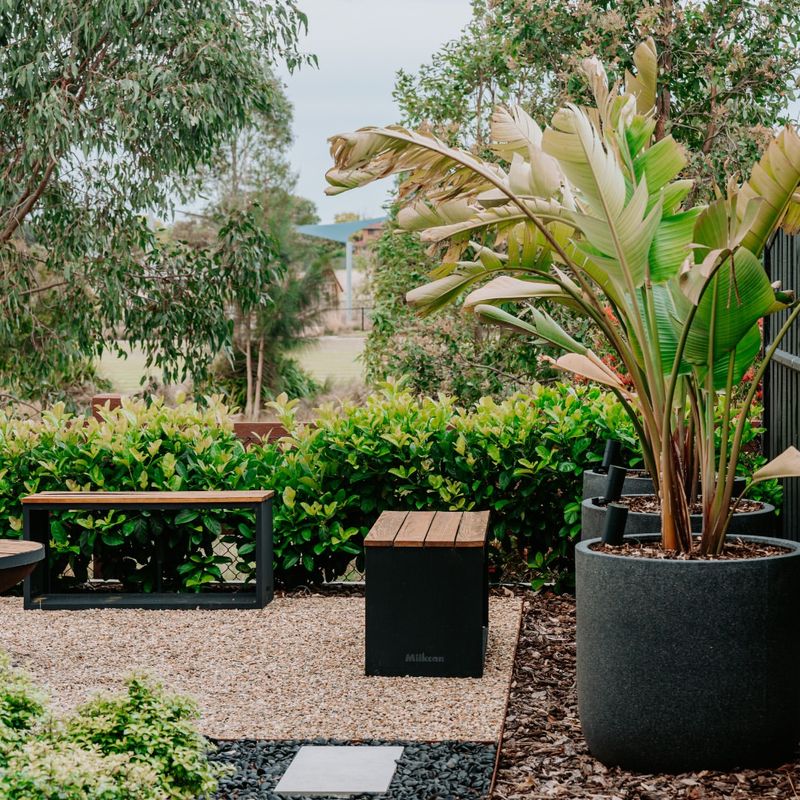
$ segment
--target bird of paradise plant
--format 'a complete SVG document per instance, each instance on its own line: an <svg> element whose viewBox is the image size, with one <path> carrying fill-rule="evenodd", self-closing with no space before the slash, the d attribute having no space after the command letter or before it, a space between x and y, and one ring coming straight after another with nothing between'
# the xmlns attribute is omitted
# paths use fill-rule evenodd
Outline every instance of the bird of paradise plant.
<svg viewBox="0 0 800 800"><path fill-rule="evenodd" d="M582 64L594 99L594 106L564 105L543 131L521 108L496 108L492 124L493 149L508 167L447 146L432 135L395 126L365 128L330 138L335 167L326 174L333 195L395 173L401 173L399 223L445 253L430 283L409 293L408 300L427 314L456 301L470 287L462 308L484 320L554 344L564 352L556 366L607 386L619 397L636 427L661 503L663 548L719 555L737 498L733 497L735 472L748 413L769 360L800 311L793 294L771 284L760 260L765 246L778 227L793 233L800 229L800 135L790 126L779 132L741 186L734 177L708 206L686 205L692 183L679 177L688 157L670 135L656 141L657 52L653 39L646 39L634 52L635 75L627 71L623 83L610 86L604 67L593 57ZM626 380L563 329L537 302L560 303L594 322L627 372ZM800 451L791 448L755 473L750 482L800 474ZM786 316L758 368L751 370L762 346L761 319L783 311ZM699 543L691 535L690 512L698 482L702 493L703 531ZM749 369L751 378L744 402L734 414L731 396ZM722 397L721 447L715 448L715 404ZM521 305L517 314L506 310L511 303Z"/></svg>

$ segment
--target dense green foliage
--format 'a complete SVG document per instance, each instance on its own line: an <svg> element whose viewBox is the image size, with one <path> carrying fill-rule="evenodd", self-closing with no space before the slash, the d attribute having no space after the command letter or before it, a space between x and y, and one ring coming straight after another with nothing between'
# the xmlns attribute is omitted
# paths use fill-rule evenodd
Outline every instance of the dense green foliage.
<svg viewBox="0 0 800 800"><path fill-rule="evenodd" d="M297 234L296 226L319 222L314 202L294 194L297 180L288 160L288 149L292 141L293 109L280 84L274 87L275 104L271 116L260 114L248 125L221 143L209 165L194 177L208 203L204 214L189 214L190 221L176 223L171 230L171 238L187 238L197 247L209 248L219 228L232 212L252 209L256 222L274 243L273 261L279 266L280 276L270 282L268 295L253 303L252 288L244 281L232 287L232 333L229 343L215 361L208 381L194 381L199 393L220 392L229 404L239 406L247 419L258 420L264 400L285 391L292 396L311 396L320 388L289 354L306 340L300 338L314 320L327 274L329 244Z"/></svg>
<svg viewBox="0 0 800 800"><path fill-rule="evenodd" d="M569 578L572 539L577 535L579 521L569 503L579 497L581 475L585 465L600 461L605 438L613 432L629 445L634 441L623 411L613 398L596 389L574 388L564 384L534 387L529 395L517 395L499 403L487 397L471 409L460 408L448 397L420 399L396 384L387 384L364 404L322 409L315 428L294 425L290 408L281 418L294 435L284 448L264 447L259 461L281 497L275 511L277 567L284 573L296 566L308 575L340 573L350 557L362 552L362 540L382 509L491 510L492 561L501 573L505 565L528 564L537 573L534 585L561 584Z"/></svg>
<svg viewBox="0 0 800 800"><path fill-rule="evenodd" d="M606 437L622 440L629 465L639 465L631 424L612 395L585 386L543 385L500 402L486 398L470 408L459 407L451 397L421 398L390 382L363 404L321 408L316 427L297 423L291 401L277 407L291 437L246 449L235 436L225 408L213 402L207 410L188 403L173 409L128 400L123 408L105 414L105 422L77 420L57 408L38 422L0 419L0 523L4 530L21 531L21 496L32 491L73 489L144 490L274 488L274 544L276 579L285 584L311 583L343 576L354 559L361 565L363 538L382 509L491 509L492 560L500 576L519 578L531 569L535 585L569 585L572 541L578 532L581 473L585 467L600 462ZM246 578L253 570L252 520L248 512L200 512L193 510L174 514L74 513L58 515L52 523L59 570L68 562L77 578L85 578L93 556L100 556L105 575L121 578L131 589L153 590L155 539L160 538L166 588L199 589L233 570ZM224 544L239 542L238 555L225 553L213 545L220 536ZM745 470L764 462L758 453L750 451ZM760 429L748 425L746 440L753 443ZM774 483L762 497L775 501Z"/></svg>
<svg viewBox="0 0 800 800"><path fill-rule="evenodd" d="M661 73L671 78L658 103L659 137L670 133L695 154L686 173L698 180L697 195L711 197L711 179L724 186L726 174L747 173L765 145L771 128L788 120L788 102L795 96L800 57L796 21L800 8L798 2L740 0L711 3L681 0L653 4L646 1L571 0L555 3L548 0L473 0L473 18L458 38L444 45L417 73L399 72L394 94L406 124L415 128L426 123L450 143L476 147L486 153L491 112L496 104L521 105L535 118L548 119L558 106L569 100L584 101L588 85L575 71L583 58L596 54L616 79L633 66L630 55L638 42L652 33L659 48Z"/></svg>
<svg viewBox="0 0 800 800"><path fill-rule="evenodd" d="M199 713L189 698L168 694L161 685L136 677L128 679L125 694L94 698L66 719L54 719L47 713L39 693L21 672L11 667L6 656L0 653L0 796L5 800L161 800L166 797L176 800L195 800L208 797L215 791L221 770L207 760L209 744L193 727Z"/></svg>
<svg viewBox="0 0 800 800"><path fill-rule="evenodd" d="M388 226L374 248L370 284L374 301L373 324L367 339L364 356L367 383L375 385L393 376L402 376L408 387L418 394L435 396L439 391L451 395L461 404L471 404L488 395L499 399L530 388L534 382L553 378L556 374L548 364L539 361L539 355L556 353L544 343L539 347L519 338L482 325L461 315L457 309L444 310L434 318L421 318L405 301L406 292L425 283L436 262L414 235L398 230L393 224ZM582 338L586 330L573 330L573 335Z"/></svg>
<svg viewBox="0 0 800 800"><path fill-rule="evenodd" d="M0 416L0 516L4 530L22 530L20 497L26 493L50 490L136 490L247 489L255 486L254 464L235 435L225 409L213 403L203 410L190 403L168 410L159 401L147 407L142 401L126 403L125 408L107 413L104 422L73 417L58 406L44 414L41 421L19 421ZM190 510L178 512L124 514L113 510L102 514L74 513L53 516L51 526L56 574L68 563L76 580L84 581L95 554L102 560L104 573L121 579L127 587L152 592L156 585L156 537L160 542L165 588L180 587L198 590L204 584L220 579L220 566L228 561L212 549L217 537L239 534L245 542L238 550L241 571L248 573L254 547L252 527L248 513L230 511L224 515ZM222 518L232 529L222 530Z"/></svg>
<svg viewBox="0 0 800 800"><path fill-rule="evenodd" d="M190 6L180 0L104 0L88 3L66 0L58 3L0 3L0 345L0 384L23 397L43 397L40 381L70 374L76 363L114 345L119 328L172 378L188 370L201 371L230 334L226 308L232 286L248 288L248 303L262 302L275 275L262 266L272 260L272 245L244 210L225 221L212 248L199 250L161 241L149 219L167 215L196 172L216 159L220 145L252 121L284 115L284 99L277 94L273 68L285 62L291 69L306 60L297 49L307 21L292 0L203 0ZM19 369L20 347L24 347L25 369Z"/></svg>
<svg viewBox="0 0 800 800"><path fill-rule="evenodd" d="M216 359L207 378L196 375L195 388L198 395L220 393L229 405L240 408L247 419L258 419L264 401L285 392L294 397L311 397L321 388L291 357L292 352L307 342L303 335L315 318L327 273L328 259L325 245L298 234L294 226L318 222L318 218L313 203L290 192L295 182L292 176L282 178L284 185L273 184L265 173L260 191L238 192L235 203L230 196L211 206L201 221L179 222L170 230L170 236L189 242L195 247L208 247L216 236L219 224L229 213L227 206L248 208L256 224L274 244L273 260L281 273L270 283L268 300L256 303L248 302L249 287L239 284L232 293L232 333L230 341Z"/></svg>

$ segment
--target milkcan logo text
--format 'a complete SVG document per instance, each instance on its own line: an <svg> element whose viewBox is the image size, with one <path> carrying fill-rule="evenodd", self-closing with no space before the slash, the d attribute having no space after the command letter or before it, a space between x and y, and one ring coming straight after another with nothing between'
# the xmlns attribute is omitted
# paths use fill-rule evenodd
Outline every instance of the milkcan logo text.
<svg viewBox="0 0 800 800"><path fill-rule="evenodd" d="M405 656L405 663L444 663L445 658L441 656L430 656L424 653L407 653Z"/></svg>

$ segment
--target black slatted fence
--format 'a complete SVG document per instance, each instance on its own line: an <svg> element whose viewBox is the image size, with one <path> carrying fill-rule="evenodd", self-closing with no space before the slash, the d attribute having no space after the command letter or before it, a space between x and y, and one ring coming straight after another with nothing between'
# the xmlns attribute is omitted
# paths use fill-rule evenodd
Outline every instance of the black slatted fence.
<svg viewBox="0 0 800 800"><path fill-rule="evenodd" d="M764 400L766 433L764 443L766 455L774 457L791 445L800 447L800 324L795 323L776 352L766 374ZM800 293L800 237L791 237L779 232L766 252L765 264L772 281L780 281L782 288ZM784 487L784 504L781 516L783 537L796 540L800 539L800 479L787 479L783 481ZM768 318L765 322L765 341L769 343L785 321L788 312L783 312Z"/></svg>

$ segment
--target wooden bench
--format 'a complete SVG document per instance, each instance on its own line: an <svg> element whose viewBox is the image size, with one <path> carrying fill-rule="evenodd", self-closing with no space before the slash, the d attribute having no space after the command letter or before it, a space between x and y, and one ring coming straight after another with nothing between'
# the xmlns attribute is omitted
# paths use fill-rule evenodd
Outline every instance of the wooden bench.
<svg viewBox="0 0 800 800"><path fill-rule="evenodd" d="M488 633L488 584L487 539L489 512L383 511L366 538L366 671L367 675L404 676L482 677Z"/></svg>
<svg viewBox="0 0 800 800"><path fill-rule="evenodd" d="M44 546L34 542L20 540L0 539L0 593L10 589L29 575L39 561L44 558Z"/></svg>
<svg viewBox="0 0 800 800"><path fill-rule="evenodd" d="M180 491L174 492L144 491L140 492L42 492L22 498L24 540L41 544L45 552L45 559L24 581L24 604L27 609L145 608L169 609L184 608L263 608L273 597L272 544L272 491ZM117 509L127 511L147 510L152 511L191 509L189 508L223 509L249 508L255 510L255 585L253 591L240 591L197 593L157 592L147 593L114 593L98 591L67 593L52 593L49 563L50 527L49 516L52 511Z"/></svg>

